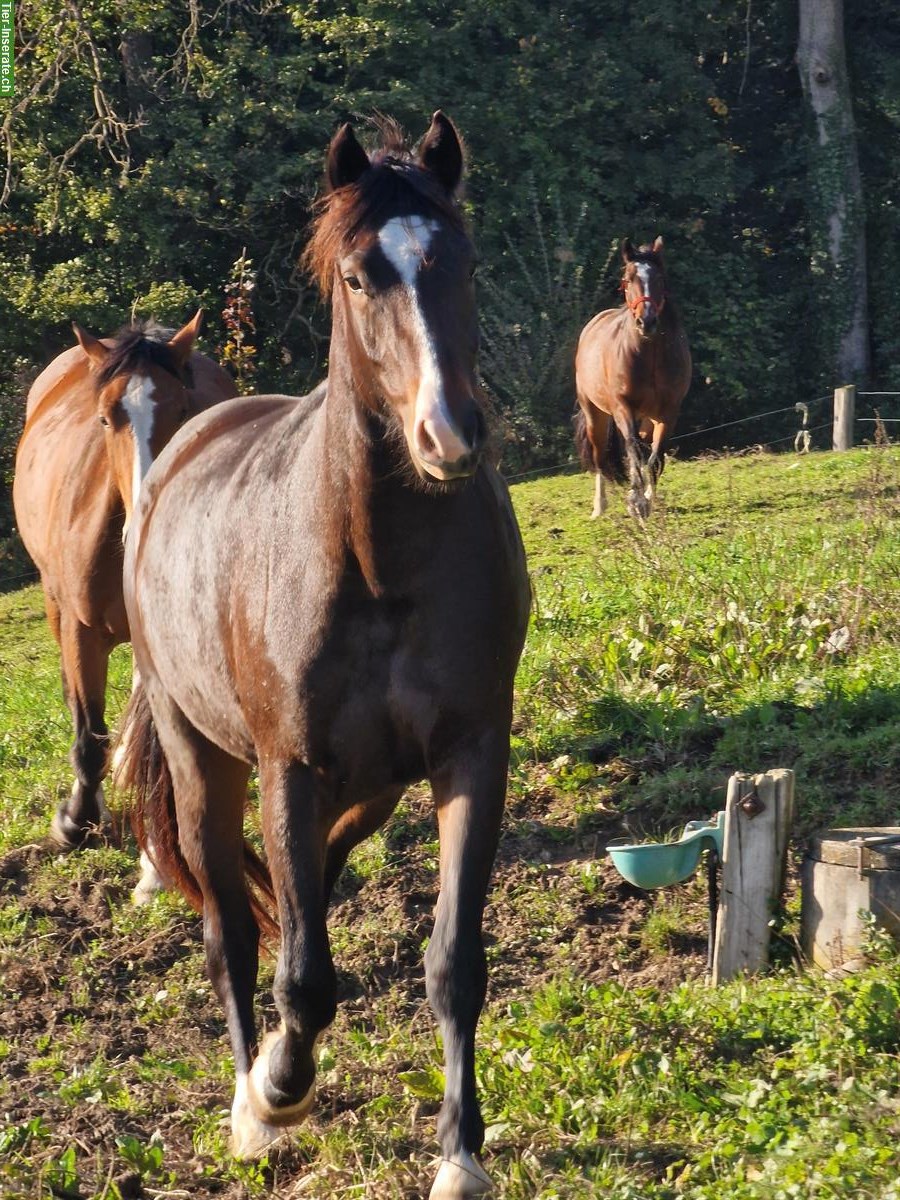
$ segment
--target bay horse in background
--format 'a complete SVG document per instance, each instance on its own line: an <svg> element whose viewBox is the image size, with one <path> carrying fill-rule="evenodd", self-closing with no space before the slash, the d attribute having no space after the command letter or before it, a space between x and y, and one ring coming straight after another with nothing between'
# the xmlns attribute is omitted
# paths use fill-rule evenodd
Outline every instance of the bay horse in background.
<svg viewBox="0 0 900 1200"><path fill-rule="evenodd" d="M109 733L105 722L105 698L109 655L115 646L130 639L122 591L123 536L131 518L141 482L151 462L179 426L190 416L237 393L229 375L210 359L192 351L202 316L201 312L174 334L155 325L129 327L113 339L99 339L74 325L77 345L60 354L36 379L27 398L25 427L17 449L13 494L18 530L40 573L48 621L61 652L63 689L76 734L70 758L76 775L71 794L59 807L52 820L51 837L64 848L79 846L106 820L102 783L107 771Z"/></svg>
<svg viewBox="0 0 900 1200"><path fill-rule="evenodd" d="M435 1200L487 1195L491 1183L477 1157L485 1133L475 1089L474 1043L488 978L482 936L483 911L505 801L514 677L525 635L530 599L524 552L507 488L486 454L486 415L476 373L478 330L474 287L475 255L455 196L464 170L462 147L452 122L438 111L416 153L407 150L395 125L382 121L384 145L371 159L345 124L327 151L327 185L305 258L333 309L328 380L306 399L267 395L236 400L204 414L174 438L150 471L126 546L125 595L140 683L125 720L125 782L133 788L136 833L159 869L202 912L208 972L226 1015L236 1067L231 1146L238 1156L253 1156L306 1116L314 1103L317 1040L336 1015L336 977L325 920L330 894L351 849L387 821L408 784L427 778L433 791L440 841L440 892L425 964L427 994L443 1037L446 1085L438 1130L443 1156L430 1195ZM282 1024L258 1045L254 1017L259 938L281 929L273 993ZM244 841L243 816L251 767L258 766L265 864Z"/></svg>
<svg viewBox="0 0 900 1200"><path fill-rule="evenodd" d="M592 518L606 510L604 479L630 485L627 501L628 510L641 520L649 516L656 493L656 484L664 466L666 441L676 425L682 403L690 385L692 362L686 334L668 289L662 254L662 237L635 250L629 238L622 242L624 304L593 316L581 333L575 359L576 394L575 439L584 467L596 473Z"/></svg>

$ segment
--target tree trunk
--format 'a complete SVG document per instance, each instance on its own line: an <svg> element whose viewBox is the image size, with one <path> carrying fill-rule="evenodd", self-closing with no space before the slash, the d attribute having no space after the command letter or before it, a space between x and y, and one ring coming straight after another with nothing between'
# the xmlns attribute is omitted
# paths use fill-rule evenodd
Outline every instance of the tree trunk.
<svg viewBox="0 0 900 1200"><path fill-rule="evenodd" d="M815 121L815 142L811 157L810 183L825 251L826 288L816 301L822 326L830 338L829 357L836 373L835 384L865 383L869 365L865 223L865 214L844 42L843 0L799 0L799 30L798 63L803 90Z"/></svg>
<svg viewBox="0 0 900 1200"><path fill-rule="evenodd" d="M150 85L150 74L153 48L151 34L141 30L132 30L124 33L119 47L125 80L131 120L139 120L142 112L153 101L153 95Z"/></svg>

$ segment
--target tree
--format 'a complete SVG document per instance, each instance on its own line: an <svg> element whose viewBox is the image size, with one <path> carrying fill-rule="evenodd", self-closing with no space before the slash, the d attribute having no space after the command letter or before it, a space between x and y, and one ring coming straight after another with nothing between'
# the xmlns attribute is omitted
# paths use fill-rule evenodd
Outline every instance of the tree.
<svg viewBox="0 0 900 1200"><path fill-rule="evenodd" d="M814 119L815 135L810 155L810 179L820 222L818 233L820 269L824 285L819 291L823 316L822 330L829 344L825 347L839 382L865 381L869 367L865 211L844 39L843 0L799 0L800 30L798 62L803 90Z"/></svg>

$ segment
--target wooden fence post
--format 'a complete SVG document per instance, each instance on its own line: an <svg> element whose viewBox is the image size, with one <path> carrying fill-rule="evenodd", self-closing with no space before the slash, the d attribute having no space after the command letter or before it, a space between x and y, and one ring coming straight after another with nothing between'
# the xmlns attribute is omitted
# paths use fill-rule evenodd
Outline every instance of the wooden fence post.
<svg viewBox="0 0 900 1200"><path fill-rule="evenodd" d="M833 451L852 449L853 443L853 428L855 413L856 385L848 385L834 390L833 439Z"/></svg>
<svg viewBox="0 0 900 1200"><path fill-rule="evenodd" d="M794 774L791 770L779 769L755 776L739 773L732 776L728 785L722 865L722 878L712 973L713 985L726 982L741 972L752 973L767 965L770 930L770 923L783 891L793 804Z"/></svg>

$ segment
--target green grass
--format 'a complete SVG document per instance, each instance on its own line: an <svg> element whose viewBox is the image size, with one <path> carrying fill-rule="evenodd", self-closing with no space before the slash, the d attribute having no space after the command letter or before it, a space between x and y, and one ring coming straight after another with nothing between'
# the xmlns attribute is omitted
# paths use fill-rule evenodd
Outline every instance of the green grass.
<svg viewBox="0 0 900 1200"><path fill-rule="evenodd" d="M643 531L613 507L611 517L589 521L589 488L583 476L541 481L515 492L535 585L535 617L519 679L517 760L526 764L564 753L582 760L627 759L633 770L609 787L619 810L644 809L648 823L671 824L709 804L704 799L733 769L795 768L801 782L800 831L825 821L891 820L900 800L900 614L895 597L900 568L898 461L896 451L857 451L847 455L738 458L673 467L663 478L664 508Z"/></svg>
<svg viewBox="0 0 900 1200"><path fill-rule="evenodd" d="M671 465L662 480L660 510L644 530L626 518L620 492L602 520L589 520L591 483L584 475L545 479L513 489L534 580L535 612L518 680L509 809L486 920L492 985L480 1032L477 1068L488 1132L485 1160L501 1200L608 1197L612 1200L780 1200L835 1197L899 1200L896 1147L900 1128L900 962L893 947L873 933L863 970L842 980L799 970L791 954L798 927L793 890L769 975L712 991L701 978L705 935L702 881L643 897L619 882L601 851L609 835L666 836L686 819L716 811L730 772L790 765L797 773L796 853L807 831L829 824L898 824L900 789L899 453L892 449L804 457L760 456ZM425 1002L421 963L435 901L436 832L426 790L415 788L388 827L354 855L330 922L343 1003L320 1051L320 1097L311 1122L258 1164L235 1164L226 1153L232 1078L224 1021L204 976L198 922L169 895L138 911L128 903L135 862L128 843L61 858L41 846L53 806L69 789L69 727L38 590L27 588L0 599L0 1196L125 1198L142 1182L147 1196L388 1199L426 1195L436 1148L434 1123L442 1085L440 1044ZM113 717L129 694L130 657L118 652L109 697ZM263 1023L274 1024L270 965L264 968L260 998Z"/></svg>

